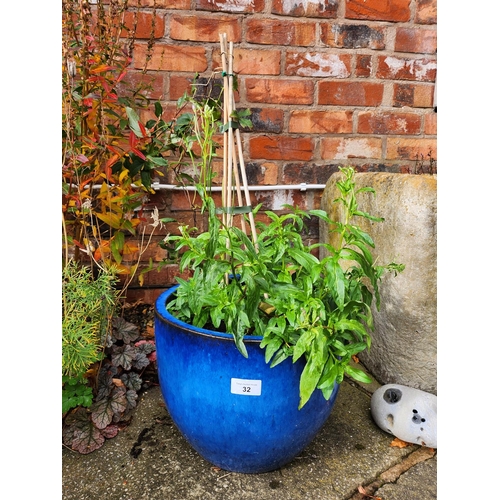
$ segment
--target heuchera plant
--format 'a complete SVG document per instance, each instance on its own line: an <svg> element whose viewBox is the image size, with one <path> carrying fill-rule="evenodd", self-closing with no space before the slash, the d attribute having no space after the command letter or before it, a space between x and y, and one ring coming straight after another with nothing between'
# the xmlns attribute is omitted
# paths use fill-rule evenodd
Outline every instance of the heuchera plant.
<svg viewBox="0 0 500 500"><path fill-rule="evenodd" d="M132 410L136 407L138 394L145 384L144 375L149 379L156 379L156 349L154 340L144 338L140 333L138 327L116 315L112 320L112 330L107 339L107 345L103 352L102 361L92 365L86 373L86 380L91 381L95 389L93 394L86 394L84 401L67 399L63 389L63 413L66 413L63 425L63 444L84 455L101 447L107 438L113 438L120 428L129 422ZM71 392L71 385L65 390ZM74 406L76 410L68 412Z"/></svg>

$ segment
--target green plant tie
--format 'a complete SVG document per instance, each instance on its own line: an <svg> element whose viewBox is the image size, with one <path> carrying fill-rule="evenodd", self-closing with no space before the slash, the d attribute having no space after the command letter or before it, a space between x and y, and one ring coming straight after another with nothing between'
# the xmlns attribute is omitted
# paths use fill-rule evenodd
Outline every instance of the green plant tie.
<svg viewBox="0 0 500 500"><path fill-rule="evenodd" d="M239 124L238 123L237 121L229 120L227 123L220 127L220 132L222 133L226 132L229 128L236 129L237 129Z"/></svg>
<svg viewBox="0 0 500 500"><path fill-rule="evenodd" d="M220 214L223 213L233 215L249 213L253 210L251 206L242 206L240 207L221 207L216 208L216 213Z"/></svg>

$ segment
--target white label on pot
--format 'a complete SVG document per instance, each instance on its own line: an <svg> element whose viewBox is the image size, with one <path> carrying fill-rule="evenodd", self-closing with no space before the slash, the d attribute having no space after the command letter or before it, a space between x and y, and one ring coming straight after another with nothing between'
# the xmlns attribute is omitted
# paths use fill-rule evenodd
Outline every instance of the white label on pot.
<svg viewBox="0 0 500 500"><path fill-rule="evenodd" d="M261 396L261 387L262 383L261 380L249 380L243 379L231 378L231 393L236 394L248 396Z"/></svg>

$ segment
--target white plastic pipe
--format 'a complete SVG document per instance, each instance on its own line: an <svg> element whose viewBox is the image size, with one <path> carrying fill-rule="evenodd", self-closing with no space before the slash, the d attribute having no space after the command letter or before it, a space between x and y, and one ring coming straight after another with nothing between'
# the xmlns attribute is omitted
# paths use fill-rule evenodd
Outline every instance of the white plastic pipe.
<svg viewBox="0 0 500 500"><path fill-rule="evenodd" d="M302 184L288 185L252 185L248 186L249 191L264 191L287 190L298 190L302 191L313 190L321 190L325 188L326 184L316 184L300 183ZM180 186L172 184L161 184L157 182L153 182L150 187L155 190L177 190L196 191L196 186ZM214 192L218 192L222 191L222 186L213 186L210 190ZM93 189L100 189L103 185L99 184L93 186Z"/></svg>
<svg viewBox="0 0 500 500"><path fill-rule="evenodd" d="M297 190L304 191L313 189L314 190L321 190L325 188L326 184L316 184L300 183L302 184L288 185L252 185L248 186L249 191L263 191L286 190ZM169 184L152 183L151 187L155 190L183 190L194 191L197 189L193 186L180 186ZM222 191L222 186L213 186L210 190L214 192L218 192Z"/></svg>

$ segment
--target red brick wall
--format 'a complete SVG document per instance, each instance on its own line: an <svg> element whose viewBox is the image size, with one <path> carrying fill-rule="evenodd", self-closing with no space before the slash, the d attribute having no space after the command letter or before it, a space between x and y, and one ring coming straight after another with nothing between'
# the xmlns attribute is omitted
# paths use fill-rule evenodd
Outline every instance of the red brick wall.
<svg viewBox="0 0 500 500"><path fill-rule="evenodd" d="M155 94L173 111L176 101L188 87L190 80L196 72L206 77L220 70L219 33L224 32L235 47L234 68L239 81L238 107L252 109L253 131L241 134L250 184L272 184L325 183L338 166L349 164L361 171L405 172L411 169L417 155L427 155L430 150L437 159L436 118L433 101L437 62L436 0L255 0L135 0L129 4L142 6L137 36L147 38L153 16L157 39L148 65L155 76ZM308 208L318 208L322 191L274 192L254 193L255 200L264 202L266 207L275 207L284 200ZM151 206L157 205L163 215L185 216L181 194L169 192L160 192L151 197ZM139 39L134 54L134 67L139 71L145 63L147 41ZM173 279L171 267L170 274L149 273L144 286L160 286ZM151 255L159 261L164 254L153 245ZM171 227L154 234L156 239L162 238Z"/></svg>

